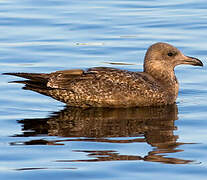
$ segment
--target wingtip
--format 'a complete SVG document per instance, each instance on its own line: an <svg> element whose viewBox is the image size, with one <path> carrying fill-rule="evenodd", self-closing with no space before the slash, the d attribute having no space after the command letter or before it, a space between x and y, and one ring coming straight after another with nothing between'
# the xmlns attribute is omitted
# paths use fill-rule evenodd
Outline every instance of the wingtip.
<svg viewBox="0 0 207 180"><path fill-rule="evenodd" d="M1 75L16 75L18 73L1 73Z"/></svg>

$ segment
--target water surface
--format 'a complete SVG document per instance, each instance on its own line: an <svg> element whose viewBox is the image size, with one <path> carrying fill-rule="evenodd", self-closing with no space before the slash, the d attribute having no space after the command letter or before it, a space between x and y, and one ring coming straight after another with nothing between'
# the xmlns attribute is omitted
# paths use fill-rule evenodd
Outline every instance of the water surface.
<svg viewBox="0 0 207 180"><path fill-rule="evenodd" d="M0 178L5 179L43 179L47 178L54 179L148 179L156 178L163 179L207 179L207 160L206 156L207 142L206 130L207 104L207 82L206 67L179 66L175 70L180 83L180 90L176 105L159 108L105 109L90 109L68 108L62 103L50 98L31 91L22 90L23 85L7 83L18 78L0 75L0 163ZM58 70L99 66L117 67L134 71L142 70L143 59L147 48L153 43L160 41L171 43L180 49L187 55L199 58L206 64L206 53L207 5L204 0L172 1L168 2L161 0L136 1L130 0L103 1L57 0L34 1L28 0L1 0L0 5L0 73L7 72L50 72ZM119 65L123 63L128 65Z"/></svg>

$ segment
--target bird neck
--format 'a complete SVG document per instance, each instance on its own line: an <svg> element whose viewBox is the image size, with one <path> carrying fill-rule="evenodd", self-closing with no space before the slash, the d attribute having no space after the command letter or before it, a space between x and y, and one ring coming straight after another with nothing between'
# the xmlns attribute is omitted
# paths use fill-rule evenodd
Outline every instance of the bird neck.
<svg viewBox="0 0 207 180"><path fill-rule="evenodd" d="M144 70L144 72L152 76L156 81L164 90L164 91L169 93L167 93L170 100L170 101L175 102L178 95L179 88L179 84L176 77L174 72L174 68L171 69L167 68L157 68L159 69L153 68L149 68L149 69L145 67Z"/></svg>
<svg viewBox="0 0 207 180"><path fill-rule="evenodd" d="M150 75L161 84L165 86L166 87L173 88L173 87L178 85L177 79L174 72L174 67L168 67L164 68L161 66L156 66L152 67L148 66L144 66L144 72Z"/></svg>

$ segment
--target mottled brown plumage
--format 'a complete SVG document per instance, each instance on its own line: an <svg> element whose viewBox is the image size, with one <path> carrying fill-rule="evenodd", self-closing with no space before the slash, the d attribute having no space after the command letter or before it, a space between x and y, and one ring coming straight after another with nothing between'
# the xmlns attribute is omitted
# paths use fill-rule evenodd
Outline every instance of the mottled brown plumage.
<svg viewBox="0 0 207 180"><path fill-rule="evenodd" d="M174 72L174 67L180 64L188 64L196 66L203 66L202 62L196 58L185 56L175 47L166 43L156 43L149 47L144 60L144 72L134 72L112 68L101 67L91 68L85 71L80 69L72 70L59 71L49 74L21 73L5 73L8 74L23 77L29 79L29 81L19 81L22 83L26 84L25 89L29 89L54 98L65 103L70 106L83 107L123 107L156 106L171 104L173 104L177 98L179 85Z"/></svg>

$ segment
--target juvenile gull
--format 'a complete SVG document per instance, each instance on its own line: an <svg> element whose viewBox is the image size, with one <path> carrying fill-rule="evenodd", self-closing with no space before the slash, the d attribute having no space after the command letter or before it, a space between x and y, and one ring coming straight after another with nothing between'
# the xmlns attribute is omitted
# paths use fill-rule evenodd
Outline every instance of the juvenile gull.
<svg viewBox="0 0 207 180"><path fill-rule="evenodd" d="M112 68L104 67L100 67L90 68L84 71L80 69L58 71L48 74L43 73L39 74L33 73L6 73L4 74L17 76L25 78L30 80L18 82L23 83L26 85L23 89L29 89L54 98L65 103L69 106L84 107L130 107L153 106L160 106L175 103L178 93L179 85L176 77L174 71L175 66L182 64L188 64L196 66L203 66L203 63L197 58L186 56L174 46L166 43L159 42L154 44L147 49L144 61L144 72L134 72Z"/></svg>

